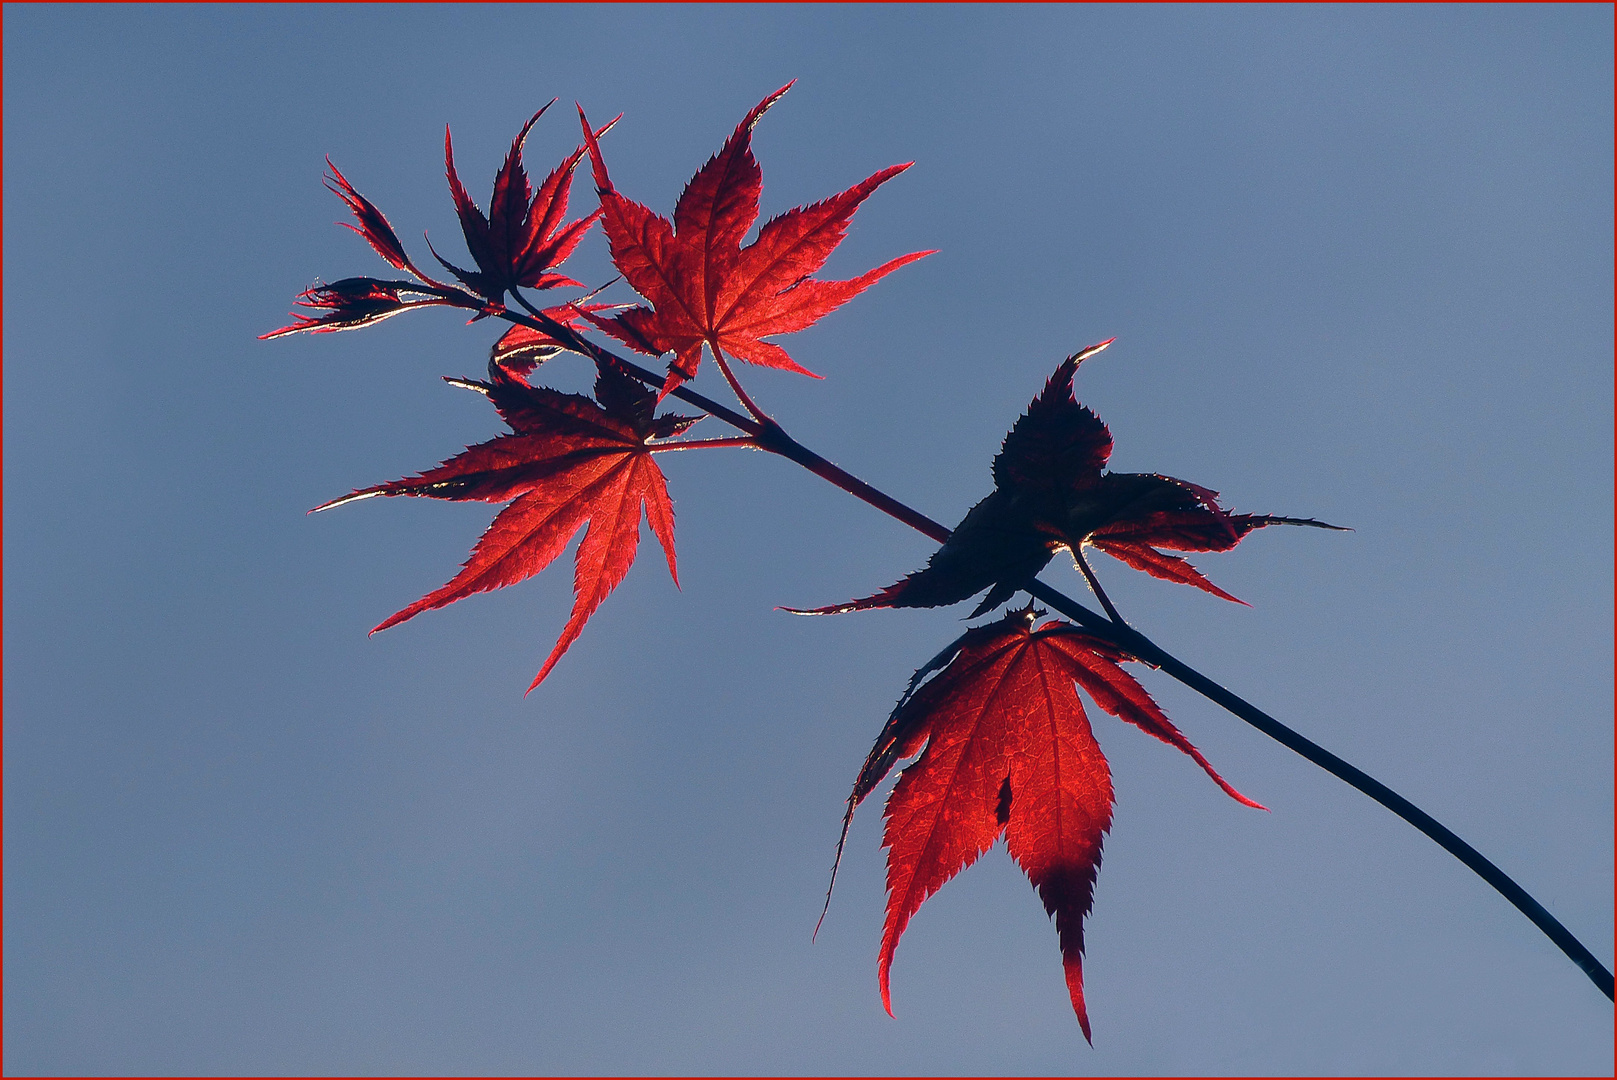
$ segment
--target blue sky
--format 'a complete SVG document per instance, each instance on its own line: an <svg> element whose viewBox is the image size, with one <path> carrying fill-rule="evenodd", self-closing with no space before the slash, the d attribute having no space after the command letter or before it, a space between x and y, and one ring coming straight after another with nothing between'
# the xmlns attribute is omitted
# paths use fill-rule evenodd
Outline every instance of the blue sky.
<svg viewBox="0 0 1617 1080"><path fill-rule="evenodd" d="M6 7L4 14L5 1071L12 1072L1610 1073L1611 1006L1525 919L1450 857L1375 804L1159 675L1145 681L1222 774L1272 813L1235 806L1184 757L1092 710L1119 794L1088 936L1089 1048L1067 1006L1053 930L1022 874L998 848L926 903L897 952L892 1020L875 993L884 870L874 806L857 818L825 928L811 944L847 787L910 672L959 632L965 608L797 620L773 609L862 595L922 563L930 543L783 461L734 450L664 459L677 514L682 591L646 557L539 691L521 696L571 606L568 565L367 638L366 629L451 576L490 517L487 507L377 500L308 518L311 505L424 467L500 429L486 404L438 379L479 373L494 328L424 311L354 334L260 342L310 281L384 270L319 183L325 154L385 210L411 250L462 251L441 170L442 124L453 125L461 174L479 199L517 127L551 96L625 119L606 144L618 187L661 211L751 105L789 78L801 80L757 129L766 215L837 191L892 162L917 162L868 201L826 272L847 277L911 249L937 248L794 340L792 354L826 381L752 370L748 387L802 442L950 524L987 491L997 442L1064 354L1116 334L1076 387L1113 429L1117 470L1167 472L1219 490L1233 509L1321 517L1357 531L1268 530L1197 563L1250 610L1097 560L1113 599L1161 645L1415 800L1514 875L1609 964L1612 954L1612 12L1608 6L1272 8ZM539 171L576 145L560 107L527 144ZM595 234L568 267L585 282L613 274Z"/></svg>

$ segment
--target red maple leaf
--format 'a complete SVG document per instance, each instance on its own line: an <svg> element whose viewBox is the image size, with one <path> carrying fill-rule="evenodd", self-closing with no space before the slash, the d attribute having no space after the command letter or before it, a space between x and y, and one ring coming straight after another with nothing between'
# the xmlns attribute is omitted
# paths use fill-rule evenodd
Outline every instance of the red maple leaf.
<svg viewBox="0 0 1617 1080"><path fill-rule="evenodd" d="M844 236L855 210L877 187L909 167L910 162L886 168L838 195L779 215L762 225L753 243L742 249L741 242L757 218L762 174L750 146L750 133L760 118L792 85L786 84L750 111L723 147L694 175L677 202L672 222L616 192L594 134L580 111L613 261L628 283L653 305L635 307L610 319L592 318L597 326L636 350L656 357L673 351L663 394L696 375L704 342L720 361L726 354L754 364L813 375L766 337L805 329L899 267L932 253L926 250L901 256L849 281L825 281L812 278Z"/></svg>
<svg viewBox="0 0 1617 1080"><path fill-rule="evenodd" d="M531 188L522 160L523 144L533 125L553 103L554 99L532 116L520 131L496 175L487 217L471 198L456 173L451 136L446 126L445 143L446 174L466 243L479 270L473 272L458 268L433 252L435 258L470 289L494 303L502 302L505 291L521 287L542 289L563 285L578 286L575 280L551 270L571 254L601 211L564 225L573 172L585 151L581 146L555 167L536 191ZM603 134L616 120L591 135Z"/></svg>
<svg viewBox="0 0 1617 1080"><path fill-rule="evenodd" d="M844 840L855 809L902 759L917 758L902 772L886 803L883 845L888 851L888 898L878 971L882 1002L891 1014L889 973L899 938L922 903L1003 836L1009 853L1025 871L1056 925L1070 999L1086 1039L1090 1037L1082 980L1083 934L1114 798L1109 770L1073 685L1081 686L1099 707L1191 756L1228 795L1245 805L1262 808L1226 783L1120 664L1132 658L1105 640L1054 619L1034 629L1034 612L1025 609L968 632L918 672L878 738L855 783L844 822Z"/></svg>
<svg viewBox="0 0 1617 1080"><path fill-rule="evenodd" d="M603 600L623 579L636 556L642 512L662 547L677 586L673 512L662 473L652 459L654 441L683 433L697 418L668 415L654 418L655 396L636 381L612 368L600 368L595 387L596 400L530 385L501 362L514 358L495 346L489 381L445 380L485 394L514 433L479 444L418 475L360 490L316 508L321 510L371 496L418 496L460 501L509 502L481 537L461 571L450 581L377 625L372 634L474 593L511 585L546 569L581 527L589 527L575 554L574 603L571 617L529 689L543 681ZM534 357L517 355L512 368L532 367Z"/></svg>
<svg viewBox="0 0 1617 1080"><path fill-rule="evenodd" d="M1340 529L1313 519L1231 513L1217 505L1217 492L1186 481L1151 473L1106 473L1113 441L1107 425L1073 396L1072 380L1080 362L1111 344L1109 340L1066 359L1008 434L992 465L996 490L973 507L923 569L871 596L819 609L786 609L802 614L827 614L881 607L928 607L952 604L989 588L973 616L988 611L1031 583L1057 550L1079 551L1088 543L1153 576L1188 584L1241 604L1238 599L1214 585L1184 559L1157 550L1228 551L1250 532L1274 523Z"/></svg>

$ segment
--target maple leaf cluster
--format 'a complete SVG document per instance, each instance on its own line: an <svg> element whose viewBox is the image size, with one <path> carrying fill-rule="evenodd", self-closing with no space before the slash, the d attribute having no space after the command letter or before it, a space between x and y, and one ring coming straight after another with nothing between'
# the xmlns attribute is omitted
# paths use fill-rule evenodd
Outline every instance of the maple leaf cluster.
<svg viewBox="0 0 1617 1080"><path fill-rule="evenodd" d="M538 323L513 326L493 349L489 381L447 380L485 393L512 431L412 478L365 488L315 508L322 510L376 495L507 502L454 579L377 625L373 633L475 593L516 583L547 568L581 528L588 528L575 556L575 604L572 616L529 689L545 678L603 600L623 580L637 552L641 510L660 542L677 585L672 506L653 453L693 445L673 440L701 417L653 417L656 401L696 373L704 343L722 365L727 354L751 363L806 372L768 337L806 328L893 270L930 252L902 256L848 282L812 279L841 240L857 207L881 184L909 166L895 166L830 199L786 212L766 222L746 249L739 244L758 219L762 174L751 149L751 131L765 111L790 88L787 84L752 109L723 146L694 176L677 202L672 223L616 192L598 141L617 121L594 130L579 109L583 141L533 189L522 160L526 139L554 100L525 122L496 174L487 214L471 199L456 170L451 132L445 131L445 171L463 237L476 269L463 269L431 251L459 285L436 281L415 266L383 213L329 162L327 185L351 209L354 229L389 265L413 275L413 282L354 277L305 290L298 303L317 311L263 336L270 338L304 331L325 332L365 327L414 307L451 305L471 309L475 318L512 314L503 304L508 292ZM546 330L570 329L586 321L643 353L673 355L661 393L649 399L619 363L598 354L594 400L529 385L525 380L545 359L582 346ZM519 291L582 286L558 269L597 221L602 222L615 266L648 303L606 317L617 305L574 302L536 310ZM573 174L587 151L591 160L601 206L583 217L565 223Z"/></svg>
<svg viewBox="0 0 1617 1080"><path fill-rule="evenodd" d="M932 252L907 253L848 280L815 279L866 198L910 165L894 165L823 201L789 210L757 226L762 180L750 133L790 84L762 99L686 185L669 220L617 191L599 142L616 120L596 130L579 109L582 141L534 188L522 162L526 139L554 100L525 122L498 170L486 213L461 184L447 128L444 169L472 268L457 266L429 248L454 281L435 280L414 263L385 216L328 161L327 185L351 210L354 230L405 280L353 277L308 288L297 302L310 311L264 337L362 328L417 307L449 306L514 324L491 348L486 378L445 380L486 397L509 430L415 475L353 491L316 510L377 496L505 503L452 579L378 624L374 633L479 592L515 584L549 567L578 534L572 614L528 689L543 682L635 560L644 518L678 584L672 501L655 453L741 444L780 452L785 434L745 395L731 360L813 375L772 338L805 329L896 269ZM1056 922L1070 999L1086 1038L1090 1035L1082 982L1083 935L1113 801L1110 773L1076 691L1081 687L1098 707L1188 755L1233 799L1257 807L1224 782L1122 665L1137 659L1111 637L1056 620L1037 625L1031 606L967 632L915 675L859 773L844 816L843 840L855 809L906 759L885 809L889 899L878 967L882 1001L890 1010L889 973L899 938L922 901L1002 838ZM1278 523L1327 527L1314 520L1228 512L1208 488L1153 473L1107 473L1112 434L1073 394L1074 373L1109 341L1066 359L1010 431L992 465L994 490L969 511L923 569L868 597L797 613L827 614L880 607L937 607L986 593L970 617L986 614L1028 588L1058 551L1068 551L1114 619L1118 619L1082 553L1093 547L1147 573L1234 600L1173 551L1225 551L1254 530ZM596 293L540 308L522 292L583 287L559 268L599 222L614 265L641 304L590 302ZM595 363L593 395L566 393L531 381L542 365L564 352L583 354ZM684 437L701 416L657 412L671 393L743 428L743 436L700 440ZM698 374L705 348L752 421L684 388ZM599 206L567 222L573 175L587 154ZM645 371L582 336L589 328L668 364L662 377Z"/></svg>
<svg viewBox="0 0 1617 1080"><path fill-rule="evenodd" d="M1229 796L1261 809L1222 779L1120 663L1137 659L1108 639L1054 619L1034 630L1031 608L967 633L916 674L857 778L844 821L844 840L855 809L900 761L913 757L888 798L883 844L888 850L888 907L878 968L883 1004L891 1011L888 975L900 935L923 901L1002 837L1055 920L1071 1002L1086 1038L1091 1036L1082 985L1083 930L1112 808L1111 777L1073 686L1081 686L1098 706L1191 756ZM1222 552L1256 529L1275 523L1336 528L1311 519L1229 513L1217 504L1217 492L1161 474L1106 473L1113 443L1107 426L1073 395L1073 378L1081 362L1112 344L1108 340L1067 358L1007 435L991 467L996 489L970 510L924 568L873 595L824 608L786 610L811 616L870 609L949 606L988 590L970 617L981 616L1027 588L1058 551L1066 550L1091 575L1081 551L1091 545L1145 572L1234 600L1182 559L1158 549Z"/></svg>
<svg viewBox="0 0 1617 1080"><path fill-rule="evenodd" d="M1160 474L1104 472L1113 444L1109 428L1073 395L1073 378L1081 362L1112 344L1110 340L1081 351L1063 362L1009 433L991 467L996 489L972 508L924 568L871 596L817 609L787 609L799 614L831 614L882 607L931 607L952 604L988 590L972 617L997 607L1026 587L1058 551L1066 550L1078 560L1087 544L1157 578L1188 584L1237 603L1243 602L1211 583L1187 561L1159 550L1227 551L1253 530L1277 523L1336 529L1312 519L1230 513L1218 506L1216 491Z"/></svg>

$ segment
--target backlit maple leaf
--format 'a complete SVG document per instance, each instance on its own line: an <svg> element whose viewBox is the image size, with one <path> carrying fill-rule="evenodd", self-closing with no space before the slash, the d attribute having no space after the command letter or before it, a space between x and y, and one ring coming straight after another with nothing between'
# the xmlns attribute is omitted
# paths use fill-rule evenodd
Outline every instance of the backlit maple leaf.
<svg viewBox="0 0 1617 1080"><path fill-rule="evenodd" d="M601 211L563 225L573 173L585 150L580 146L551 172L536 191L532 191L522 160L523 143L534 124L553 103L554 99L532 116L520 131L496 175L487 217L471 198L457 175L449 129L445 134L446 175L467 246L478 268L474 271L462 270L434 253L434 257L470 289L494 303L500 303L506 291L521 287L542 289L563 285L577 286L576 280L552 271L571 254Z"/></svg>
<svg viewBox="0 0 1617 1080"><path fill-rule="evenodd" d="M1157 550L1228 551L1251 531L1274 523L1339 529L1312 519L1230 513L1218 505L1216 491L1160 474L1105 472L1113 441L1106 424L1073 397L1072 380L1080 362L1111 344L1109 340L1066 359L1008 434L992 465L996 490L972 508L924 568L872 596L818 609L789 609L801 614L827 614L881 607L931 607L954 603L989 589L973 615L988 611L1027 586L1058 550L1079 551L1088 544L1156 577L1189 584L1231 601L1242 602L1211 583L1184 559Z"/></svg>
<svg viewBox="0 0 1617 1080"><path fill-rule="evenodd" d="M602 329L638 351L657 356L673 352L663 394L696 375L704 342L716 355L727 354L754 364L813 375L765 337L803 330L897 268L933 252L923 251L901 256L849 281L824 281L811 278L843 238L856 208L880 185L909 167L909 162L884 169L846 191L818 203L790 210L765 223L750 246L739 246L758 217L761 172L750 145L751 130L765 112L790 88L791 83L765 98L743 120L721 150L696 173L677 202L672 222L616 192L594 136L580 109L612 259L629 284L653 305L636 307L610 319L591 319Z"/></svg>
<svg viewBox="0 0 1617 1080"><path fill-rule="evenodd" d="M1110 825L1113 793L1108 764L1096 742L1074 685L1081 686L1099 707L1191 756L1226 793L1245 805L1262 808L1226 783L1120 664L1132 658L1104 640L1056 619L1034 628L1034 612L1025 609L965 634L918 673L884 727L856 781L844 823L844 838L854 810L901 760L911 758L886 802L883 846L888 849L888 900L878 970L882 1002L891 1014L889 974L896 947L910 919L926 899L1003 837L1010 854L1027 874L1056 925L1071 1002L1087 1040L1090 1036L1082 982L1084 919L1090 911L1103 838Z"/></svg>
<svg viewBox="0 0 1617 1080"><path fill-rule="evenodd" d="M614 369L599 368L595 399L530 385L501 361L514 359L497 345L490 363L490 381L446 380L486 395L514 433L479 444L417 476L359 490L315 509L321 510L372 496L417 496L462 501L509 502L481 537L461 571L450 581L377 625L372 634L474 593L511 585L544 570L564 549L580 527L589 527L575 554L574 603L570 620L528 690L545 678L603 600L623 579L636 556L642 511L664 551L671 576L677 585L673 512L662 473L651 457L654 441L682 433L696 418L667 415L654 418L655 396L639 383ZM511 364L519 371L535 362L530 355Z"/></svg>

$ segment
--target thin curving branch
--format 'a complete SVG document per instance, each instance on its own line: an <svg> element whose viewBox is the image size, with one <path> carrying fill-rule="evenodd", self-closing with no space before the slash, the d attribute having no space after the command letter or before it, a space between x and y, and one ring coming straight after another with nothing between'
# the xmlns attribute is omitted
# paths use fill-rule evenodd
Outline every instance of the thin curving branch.
<svg viewBox="0 0 1617 1080"><path fill-rule="evenodd" d="M1522 912L1571 959L1610 1000L1614 997L1613 975L1571 932L1517 883L1463 839L1392 789L1285 725L1176 658L1133 629L1114 627L1047 585L1036 581L1027 591L1043 603L1099 632L1109 633L1119 645L1145 663L1153 665L1313 763L1374 799L1417 828L1482 878Z"/></svg>
<svg viewBox="0 0 1617 1080"><path fill-rule="evenodd" d="M1141 661L1159 669L1283 745L1382 804L1436 842L1504 896L1572 960L1608 999L1614 999L1613 974L1567 928L1515 881L1463 839L1392 789L1305 737L1181 661L1123 622L1103 597L1103 602L1114 617L1108 618L1036 579L1024 591L1093 632L1107 637ZM951 530L868 484L800 444L767 415L754 421L681 385L670 393L749 434L758 448L786 458L940 543L947 541ZM499 317L545 332L571 349L604 363L612 364L652 387L660 387L664 381L654 373L588 341L572 329L531 308L531 318L508 310Z"/></svg>

